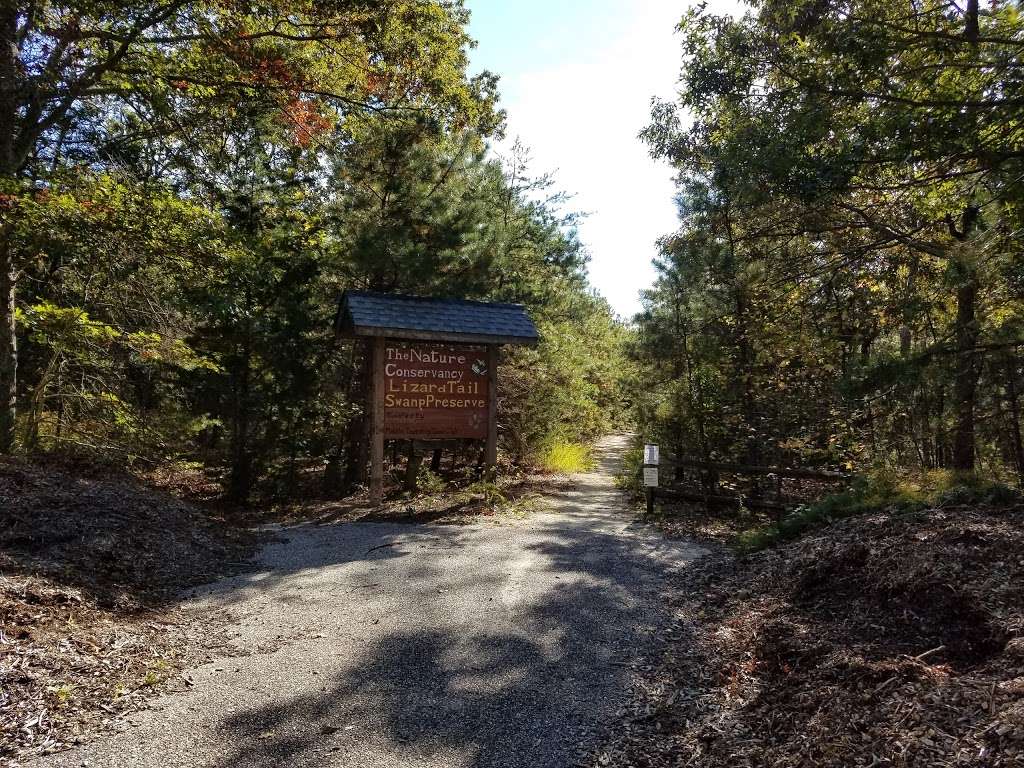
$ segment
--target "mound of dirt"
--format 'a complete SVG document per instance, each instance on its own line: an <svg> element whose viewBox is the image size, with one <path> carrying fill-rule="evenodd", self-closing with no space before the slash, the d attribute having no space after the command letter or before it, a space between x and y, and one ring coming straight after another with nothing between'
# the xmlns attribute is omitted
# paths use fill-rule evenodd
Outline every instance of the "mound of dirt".
<svg viewBox="0 0 1024 768"><path fill-rule="evenodd" d="M22 755L58 750L97 726L116 724L180 668L219 640L211 626L194 627L175 605L174 596L184 588L209 581L241 566L253 549L254 538L211 513L145 487L128 477L82 477L79 473L14 461L0 462L0 763Z"/></svg>
<svg viewBox="0 0 1024 768"><path fill-rule="evenodd" d="M880 513L844 521L794 542L738 560L722 548L683 578L673 598L679 621L653 671L638 675L635 704L593 759L598 766L1004 766L1024 764L1024 509L951 507L901 516Z"/></svg>

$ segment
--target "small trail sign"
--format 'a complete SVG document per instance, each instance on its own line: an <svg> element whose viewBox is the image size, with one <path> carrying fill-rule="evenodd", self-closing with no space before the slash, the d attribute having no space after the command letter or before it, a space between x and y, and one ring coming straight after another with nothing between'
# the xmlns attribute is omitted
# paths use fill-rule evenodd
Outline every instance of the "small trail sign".
<svg viewBox="0 0 1024 768"><path fill-rule="evenodd" d="M659 449L658 445L652 444L645 444L644 449L644 465L642 469L642 479L645 492L647 513L652 514L654 510L654 488L658 487L658 477Z"/></svg>
<svg viewBox="0 0 1024 768"><path fill-rule="evenodd" d="M643 464L657 464L657 445L648 444L643 446Z"/></svg>

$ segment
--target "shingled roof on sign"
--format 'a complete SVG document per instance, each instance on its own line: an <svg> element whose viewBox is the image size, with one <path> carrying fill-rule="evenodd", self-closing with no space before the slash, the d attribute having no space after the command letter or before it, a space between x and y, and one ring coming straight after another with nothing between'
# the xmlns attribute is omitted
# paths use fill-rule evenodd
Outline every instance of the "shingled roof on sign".
<svg viewBox="0 0 1024 768"><path fill-rule="evenodd" d="M454 299L442 299L359 291L347 291L342 298L340 331L350 336L367 337L383 336L388 338L502 344L534 344L538 338L537 330L524 307L518 304L484 302Z"/></svg>

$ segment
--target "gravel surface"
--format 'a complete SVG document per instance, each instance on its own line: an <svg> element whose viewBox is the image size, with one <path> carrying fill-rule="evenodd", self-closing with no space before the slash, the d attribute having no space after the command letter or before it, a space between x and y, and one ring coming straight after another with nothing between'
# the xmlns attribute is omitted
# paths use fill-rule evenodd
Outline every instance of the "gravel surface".
<svg viewBox="0 0 1024 768"><path fill-rule="evenodd" d="M356 523L290 528L260 554L258 571L218 583L193 599L203 611L227 609L235 616L231 631L240 655L215 660L187 673L193 684L186 692L167 695L133 719L132 727L82 748L30 763L35 766L248 768L258 766L573 766L625 703L632 666L642 666L656 635L671 621L664 608L668 574L700 557L702 550L686 542L666 540L652 528L636 523L611 480L627 442L623 436L601 442L597 470L579 477L574 489L551 496L549 508L524 520L504 520L461 526Z"/></svg>

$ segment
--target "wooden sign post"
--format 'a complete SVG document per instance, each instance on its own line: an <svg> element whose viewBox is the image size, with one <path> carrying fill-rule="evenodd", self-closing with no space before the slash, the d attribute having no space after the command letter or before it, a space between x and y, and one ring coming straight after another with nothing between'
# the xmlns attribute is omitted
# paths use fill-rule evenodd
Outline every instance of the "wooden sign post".
<svg viewBox="0 0 1024 768"><path fill-rule="evenodd" d="M488 480L493 482L497 460L497 373L500 354L497 345L488 345L487 350L487 364L489 376L488 383L488 408L487 419L488 427L485 448L485 472Z"/></svg>
<svg viewBox="0 0 1024 768"><path fill-rule="evenodd" d="M380 336L372 340L372 388L370 416L371 420L370 437L371 450L370 465L370 490L371 502L376 505L380 504L383 496L383 471L384 467L385 415L384 407L385 393L385 383L384 374L386 340Z"/></svg>
<svg viewBox="0 0 1024 768"><path fill-rule="evenodd" d="M482 441L486 476L493 479L497 460L497 420L498 398L497 375L500 345L537 343L537 331L522 305L350 291L342 297L336 327L340 336L368 339L371 358L368 412L370 449L370 500L379 506L384 496L384 457L386 440L408 440L414 443L457 439Z"/></svg>
<svg viewBox="0 0 1024 768"><path fill-rule="evenodd" d="M646 444L644 447L644 455L642 473L643 486L645 491L646 507L646 511L648 515L653 514L654 510L654 490L658 485L659 446L652 444Z"/></svg>

